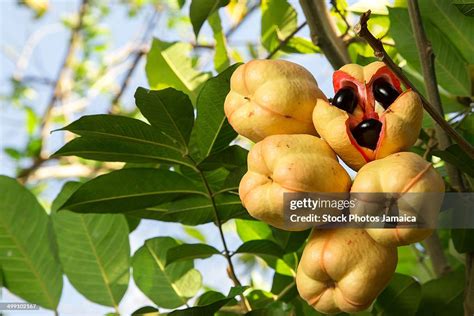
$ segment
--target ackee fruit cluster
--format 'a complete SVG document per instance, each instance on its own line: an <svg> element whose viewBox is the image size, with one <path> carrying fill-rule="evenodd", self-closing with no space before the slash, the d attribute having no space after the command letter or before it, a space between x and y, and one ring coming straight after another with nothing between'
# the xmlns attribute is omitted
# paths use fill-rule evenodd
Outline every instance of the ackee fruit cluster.
<svg viewBox="0 0 474 316"><path fill-rule="evenodd" d="M231 126L241 135L256 143L248 154L248 171L240 181L239 194L243 205L253 217L280 229L299 230L285 222L283 196L285 192L340 192L349 194L387 193L402 215L421 214L431 221L437 217L444 193L444 181L431 164L416 154L404 151L415 143L421 128L423 110L419 96L410 89L403 90L398 78L381 62L374 62L364 67L351 63L336 71L333 76L334 96L329 99L322 93L311 73L301 66L287 61L277 60L254 60L238 67L231 78L230 89L224 104L225 113ZM397 264L397 247L423 240L432 233L432 229L415 227L383 228L314 228L305 246L296 275L296 283L300 296L318 311L324 313L355 312L367 309L390 281ZM384 204L367 194L368 198L349 211L354 214L375 212L379 213ZM338 157L358 173L353 181L339 161ZM408 199L410 193L415 193L414 198Z"/></svg>

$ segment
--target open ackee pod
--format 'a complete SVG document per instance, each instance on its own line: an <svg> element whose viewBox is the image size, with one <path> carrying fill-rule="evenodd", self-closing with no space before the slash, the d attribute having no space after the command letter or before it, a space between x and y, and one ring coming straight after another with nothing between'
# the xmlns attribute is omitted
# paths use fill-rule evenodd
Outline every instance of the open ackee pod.
<svg viewBox="0 0 474 316"><path fill-rule="evenodd" d="M374 62L364 67L354 64L345 65L333 74L333 81L335 96L330 103L322 98L318 100L313 112L313 122L318 133L333 149L348 166L355 170L359 169L368 162L385 157L393 153L405 150L415 143L421 128L423 113L422 103L418 95L410 89L403 91L397 77L381 62Z"/></svg>

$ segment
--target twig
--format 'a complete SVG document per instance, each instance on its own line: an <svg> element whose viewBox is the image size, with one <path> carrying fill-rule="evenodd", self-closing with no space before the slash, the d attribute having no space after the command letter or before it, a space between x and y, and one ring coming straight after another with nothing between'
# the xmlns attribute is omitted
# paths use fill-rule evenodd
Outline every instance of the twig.
<svg viewBox="0 0 474 316"><path fill-rule="evenodd" d="M279 301L280 300L290 291L296 286L296 282L294 281L289 284L275 297L275 301Z"/></svg>
<svg viewBox="0 0 474 316"><path fill-rule="evenodd" d="M141 40L142 44L140 49L138 49L128 70L120 86L120 88L112 100L111 105L109 111L110 114L116 114L120 111L119 102L123 94L126 90L129 84L131 78L140 61L144 55L148 52L147 43L150 35L156 26L158 22L161 15L158 11L155 10L144 32Z"/></svg>
<svg viewBox="0 0 474 316"><path fill-rule="evenodd" d="M270 59L281 49L286 46L291 39L292 38L304 27L307 25L307 22L305 21L292 32L287 37L280 41L279 45L272 50L266 58L266 59Z"/></svg>
<svg viewBox="0 0 474 316"><path fill-rule="evenodd" d="M310 29L311 34L311 38L314 44L320 47L322 51L334 69L337 69L351 62L347 49L342 39L337 35L325 4L325 1L317 0L299 0Z"/></svg>
<svg viewBox="0 0 474 316"><path fill-rule="evenodd" d="M337 0L331 0L330 3L334 10L341 18L345 24L346 26L346 30L340 36L340 38L344 38L347 35L351 28L351 26L347 20L345 16L339 9L337 5Z"/></svg>
<svg viewBox="0 0 474 316"><path fill-rule="evenodd" d="M447 132L452 139L456 141L461 148L472 158L474 158L474 147L470 144L450 126L432 105L424 97L408 79L397 65L393 61L386 52L380 40L379 40L373 36L368 29L367 22L370 17L370 10L361 15L359 23L354 28L355 33L366 40L369 45L374 49L374 55L385 63L397 76L403 83L406 87L411 89L419 95L422 101L424 108L435 121L435 122L439 124L443 130Z"/></svg>
<svg viewBox="0 0 474 316"><path fill-rule="evenodd" d="M115 95L111 103L109 114L116 114L120 112L119 107L119 102L123 94L126 90L130 81L131 78L141 59L146 53L146 49L143 49L136 53L132 63L129 68L122 82L119 90Z"/></svg>
<svg viewBox="0 0 474 316"><path fill-rule="evenodd" d="M426 263L426 258L422 252L418 249L417 248L415 244L411 244L411 247L416 256L418 261L425 271L429 277L434 277L432 270L431 271L429 267Z"/></svg>
<svg viewBox="0 0 474 316"><path fill-rule="evenodd" d="M214 213L216 225L217 225L224 250L223 254L227 261L228 265L227 271L230 278L233 282L235 286L241 286L241 283L236 275L230 252L228 248L224 233L222 228L222 224L212 190L203 172L196 166L196 170L199 174L205 187L212 205ZM242 307L246 312L251 310L250 304L246 298L242 293L241 297L242 301Z"/></svg>
<svg viewBox="0 0 474 316"><path fill-rule="evenodd" d="M228 38L234 34L252 14L253 13L260 7L260 1L259 1L250 7L245 15L238 23L233 26L225 33L225 37Z"/></svg>
<svg viewBox="0 0 474 316"><path fill-rule="evenodd" d="M52 117L51 113L53 108L57 101L61 99L63 91L62 92L61 84L68 74L71 63L80 38L80 34L83 24L83 19L88 8L88 0L82 0L79 11L79 16L77 25L72 30L66 54L63 62L61 66L56 80L54 86L53 92L47 105L40 127L40 136L43 141L45 140L49 132L49 124ZM31 166L19 172L18 176L23 182L27 181L30 175L46 161L49 160L43 152L44 146L43 143L42 149L37 157L34 158Z"/></svg>

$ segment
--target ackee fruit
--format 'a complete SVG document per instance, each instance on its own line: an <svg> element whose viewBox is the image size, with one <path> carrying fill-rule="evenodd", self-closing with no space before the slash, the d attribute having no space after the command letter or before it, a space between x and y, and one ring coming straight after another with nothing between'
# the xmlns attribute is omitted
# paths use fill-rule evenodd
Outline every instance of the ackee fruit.
<svg viewBox="0 0 474 316"><path fill-rule="evenodd" d="M239 195L244 206L252 216L278 228L290 230L300 230L305 228L288 227L284 217L284 192L350 192L351 179L345 170L338 162L336 155L325 141L315 136L300 134L294 135L278 135L270 136L259 142L250 150L248 157L248 171L241 180L239 188Z"/></svg>
<svg viewBox="0 0 474 316"><path fill-rule="evenodd" d="M380 215L383 205L388 201L381 198L381 195L368 194L364 195L359 193L390 193L390 202L394 203L399 215L415 216L420 223L421 229L415 224L408 223L399 225L393 228L370 228L366 229L369 235L380 244L388 246L399 246L421 241L426 238L432 233L442 202L445 188L443 180L430 163L415 153L407 152L400 152L369 163L360 169L354 180L351 190L351 198L356 192L358 197L362 196L363 202L359 201L357 210L352 208L351 212L360 214L373 210Z"/></svg>
<svg viewBox="0 0 474 316"><path fill-rule="evenodd" d="M225 113L231 126L241 135L246 137L253 141L257 142L270 135L283 134L304 134L317 135L316 131L311 119L312 113L318 99L328 100L318 87L317 83L312 74L303 67L291 62L280 60L254 60L238 67L231 77L230 90L226 98L224 106Z"/></svg>
<svg viewBox="0 0 474 316"><path fill-rule="evenodd" d="M296 283L299 294L310 305L320 312L330 314L341 312L351 313L367 309L386 286L394 273L397 262L397 252L396 247L386 247L377 243L362 229L331 229L313 230L308 242L305 247L298 268L296 276Z"/></svg>

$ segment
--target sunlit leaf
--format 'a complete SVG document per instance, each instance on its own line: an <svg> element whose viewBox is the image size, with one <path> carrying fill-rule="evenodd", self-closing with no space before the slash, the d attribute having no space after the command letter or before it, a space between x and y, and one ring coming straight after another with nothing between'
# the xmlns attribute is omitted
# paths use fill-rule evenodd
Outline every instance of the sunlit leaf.
<svg viewBox="0 0 474 316"><path fill-rule="evenodd" d="M61 267L59 262L50 219L33 194L23 187L14 179L4 176L0 176L0 262L4 285L11 292L29 302L34 303L49 309L56 309L61 295L63 283Z"/></svg>
<svg viewBox="0 0 474 316"><path fill-rule="evenodd" d="M59 256L64 272L75 289L91 301L97 303L108 306L118 307L120 302L128 287L130 263L130 248L128 236L128 225L123 215L117 214L80 214L67 211L57 212L53 211L52 216L59 252ZM76 189L80 187L80 183L69 182L65 185L60 194L53 204L53 209L67 199Z"/></svg>
<svg viewBox="0 0 474 316"><path fill-rule="evenodd" d="M230 78L232 74L239 65L233 65L222 73L206 82L199 95L197 102L197 117L194 129L191 138L191 143L190 147L196 146L199 151L199 158L203 159L207 157L212 153L217 152L227 147L228 145L237 135L228 122L224 112L224 101L230 89Z"/></svg>
<svg viewBox="0 0 474 316"><path fill-rule="evenodd" d="M215 42L214 65L214 67L217 72L221 72L230 66L230 61L228 56L226 39L222 27L221 23L221 19L218 12L214 12L209 18L208 21L212 29Z"/></svg>
<svg viewBox="0 0 474 316"><path fill-rule="evenodd" d="M229 2L229 0L192 0L190 7L190 16L191 22L193 26L194 33L197 39L201 28L205 21L215 12L220 8L227 5Z"/></svg>
<svg viewBox="0 0 474 316"><path fill-rule="evenodd" d="M220 253L217 249L207 244L184 244L168 249L166 256L166 266L174 262L184 260L201 259L205 259Z"/></svg>
<svg viewBox="0 0 474 316"><path fill-rule="evenodd" d="M166 42L154 38L151 49L147 55L146 72L149 84L151 89L158 90L170 87L182 91L189 96L194 103L201 87L204 82L211 76L210 73L197 71L192 64L192 60L189 56L192 49L191 44L180 42Z"/></svg>
<svg viewBox="0 0 474 316"><path fill-rule="evenodd" d="M171 88L156 91L144 89L140 87L135 91L135 98L136 104L140 111L150 123L153 126L162 134L170 138L180 146L184 150L186 150L189 139L194 122L194 110L188 96L181 92Z"/></svg>
<svg viewBox="0 0 474 316"><path fill-rule="evenodd" d="M272 51L280 44L280 40L282 40L291 34L297 27L297 14L294 8L285 0L263 0L261 6L262 15L261 26L261 38L262 44L268 51Z"/></svg>
<svg viewBox="0 0 474 316"><path fill-rule="evenodd" d="M192 261L180 261L166 266L166 253L171 248L179 245L173 238L167 237L157 237L145 241L145 243L141 248L137 250L133 257L133 276L136 284L143 292L148 297L158 306L166 308L175 308L186 304L187 300L196 294L201 287L202 279L201 274L193 266Z"/></svg>

